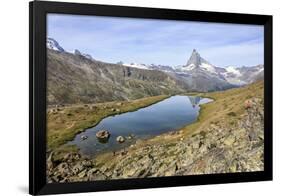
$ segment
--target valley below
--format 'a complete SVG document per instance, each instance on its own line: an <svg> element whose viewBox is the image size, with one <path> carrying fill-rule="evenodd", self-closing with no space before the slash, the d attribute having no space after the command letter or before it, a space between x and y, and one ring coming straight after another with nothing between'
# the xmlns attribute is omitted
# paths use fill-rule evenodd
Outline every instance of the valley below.
<svg viewBox="0 0 281 196"><path fill-rule="evenodd" d="M264 70L263 65L218 67L208 62L194 49L185 65L164 65L129 63L109 63L97 60L86 54L77 50L73 52L67 52L53 39L48 38L47 43L47 162L47 183L86 181L185 175L262 171L264 166L264 123Z"/></svg>
<svg viewBox="0 0 281 196"><path fill-rule="evenodd" d="M200 113L196 121L181 128L145 139L137 139L129 145L117 150L105 152L94 156L86 156L74 145L65 145L66 141L71 141L79 133L85 129L96 125L105 117L139 109L163 101L171 96L165 95L140 99L132 101L118 101L99 104L69 105L48 109L48 136L49 152L47 156L47 179L49 183L56 182L69 182L148 177L186 175L220 173L263 171L263 138L264 132L263 127L263 80L247 86L223 91L207 93L196 93L196 96L211 98L213 101L206 104L200 105ZM68 130L64 132L60 130Z"/></svg>

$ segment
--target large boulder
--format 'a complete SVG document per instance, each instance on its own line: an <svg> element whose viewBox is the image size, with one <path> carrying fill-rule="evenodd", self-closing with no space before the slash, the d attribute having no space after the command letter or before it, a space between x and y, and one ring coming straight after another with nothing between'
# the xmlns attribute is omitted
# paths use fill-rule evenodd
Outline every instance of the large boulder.
<svg viewBox="0 0 281 196"><path fill-rule="evenodd" d="M103 142L107 142L110 136L110 135L109 131L105 130L101 130L97 132L96 135L96 136L99 141L105 143Z"/></svg>
<svg viewBox="0 0 281 196"><path fill-rule="evenodd" d="M252 108L253 104L251 100L247 100L244 102L244 106L246 110L247 109Z"/></svg>
<svg viewBox="0 0 281 196"><path fill-rule="evenodd" d="M86 140L88 137L89 136L83 135L81 137L82 140Z"/></svg>
<svg viewBox="0 0 281 196"><path fill-rule="evenodd" d="M125 142L125 138L122 136L118 136L116 139L117 142L121 143Z"/></svg>

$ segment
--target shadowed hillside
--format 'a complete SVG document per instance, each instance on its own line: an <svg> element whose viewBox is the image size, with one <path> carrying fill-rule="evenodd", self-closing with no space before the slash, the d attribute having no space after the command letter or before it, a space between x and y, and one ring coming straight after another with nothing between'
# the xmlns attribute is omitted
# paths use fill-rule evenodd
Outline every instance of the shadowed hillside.
<svg viewBox="0 0 281 196"><path fill-rule="evenodd" d="M171 94L185 92L188 88L187 84L172 76L158 70L148 70L140 69L113 64L104 63L99 61L90 60L81 55L55 51L48 49L48 75L47 96L49 105L58 104L85 103L92 103L122 100L128 100L164 94Z"/></svg>

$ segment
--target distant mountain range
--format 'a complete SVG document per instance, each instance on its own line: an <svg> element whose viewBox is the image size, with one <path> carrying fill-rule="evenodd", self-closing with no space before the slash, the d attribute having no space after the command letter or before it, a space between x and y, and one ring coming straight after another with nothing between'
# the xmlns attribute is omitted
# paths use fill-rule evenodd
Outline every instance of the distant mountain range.
<svg viewBox="0 0 281 196"><path fill-rule="evenodd" d="M136 68L153 70L154 69L161 70L167 72L173 72L179 75L187 78L192 77L191 80L194 80L194 77L206 77L211 80L217 80L217 82L222 83L227 82L232 85L239 86L249 84L263 78L263 69L264 71L263 65L258 65L250 67L239 67L229 66L225 68L219 67L213 65L203 58L202 58L198 52L194 49L190 57L185 65L181 65L173 67L169 66L158 65L150 64L151 65L132 63L123 63L124 66L134 67Z"/></svg>
<svg viewBox="0 0 281 196"><path fill-rule="evenodd" d="M96 60L91 55L83 53L76 49L72 52L66 52L55 39L47 38L48 58L48 101L50 104L71 103L81 103L98 102L135 99L148 96L153 96L163 94L171 94L184 92L197 91L203 92L212 91L223 90L252 83L263 78L263 65L259 65L251 67L235 67L231 66L226 68L215 66L200 56L200 54L194 49L186 64L173 67L165 65L130 63L119 62L114 64Z"/></svg>

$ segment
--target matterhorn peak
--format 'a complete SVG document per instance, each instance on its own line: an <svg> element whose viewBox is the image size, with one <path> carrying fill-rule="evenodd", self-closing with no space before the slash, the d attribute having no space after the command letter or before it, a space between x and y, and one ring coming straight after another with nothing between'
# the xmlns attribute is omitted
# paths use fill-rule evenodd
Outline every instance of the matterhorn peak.
<svg viewBox="0 0 281 196"><path fill-rule="evenodd" d="M216 71L216 67L211 64L203 58L200 55L195 48L194 50L193 48L192 53L187 62L186 65L181 66L177 69L184 72L197 71L204 72L208 72L214 74L218 74Z"/></svg>
<svg viewBox="0 0 281 196"><path fill-rule="evenodd" d="M193 66L197 67L201 65L202 63L211 64L209 63L204 59L203 59L197 51L196 49L193 49L192 53L188 61L187 62L186 66L192 65L193 63Z"/></svg>

